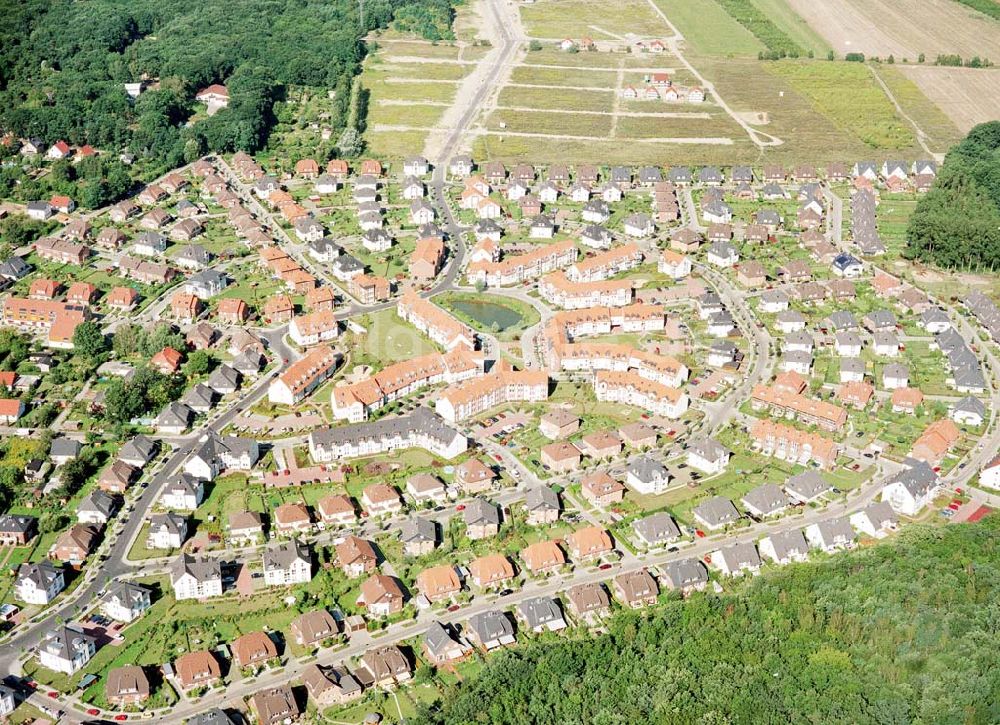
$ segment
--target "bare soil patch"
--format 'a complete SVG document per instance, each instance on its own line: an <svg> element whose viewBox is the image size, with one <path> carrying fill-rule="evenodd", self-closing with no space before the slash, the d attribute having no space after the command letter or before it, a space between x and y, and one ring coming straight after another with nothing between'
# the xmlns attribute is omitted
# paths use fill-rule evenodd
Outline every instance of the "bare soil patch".
<svg viewBox="0 0 1000 725"><path fill-rule="evenodd" d="M1000 32L995 21L953 0L787 0L793 9L827 40L838 54L857 52L885 57L892 53L897 59L908 58L914 61L922 51L930 60L939 54L957 53L965 57L979 56L994 58L1000 57Z"/></svg>
<svg viewBox="0 0 1000 725"><path fill-rule="evenodd" d="M1000 112L1000 69L974 69L919 66L899 66L900 70L911 80L964 132L980 123L997 119Z"/></svg>

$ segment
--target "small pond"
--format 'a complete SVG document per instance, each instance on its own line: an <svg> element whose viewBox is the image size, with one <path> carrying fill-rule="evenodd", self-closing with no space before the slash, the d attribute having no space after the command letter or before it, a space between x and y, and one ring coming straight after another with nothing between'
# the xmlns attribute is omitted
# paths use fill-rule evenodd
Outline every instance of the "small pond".
<svg viewBox="0 0 1000 725"><path fill-rule="evenodd" d="M449 301L450 306L476 321L485 329L496 329L501 332L517 326L522 322L523 318L518 311L508 306L492 302L463 299Z"/></svg>

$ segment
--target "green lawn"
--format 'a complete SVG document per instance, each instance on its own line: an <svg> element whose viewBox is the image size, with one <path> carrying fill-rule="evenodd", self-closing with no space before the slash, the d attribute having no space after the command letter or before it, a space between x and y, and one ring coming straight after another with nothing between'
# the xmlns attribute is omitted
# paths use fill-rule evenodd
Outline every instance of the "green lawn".
<svg viewBox="0 0 1000 725"><path fill-rule="evenodd" d="M757 53L765 49L764 45L730 16L724 9L713 0L653 0L685 38L686 47L700 54L723 56L751 56L756 57Z"/></svg>
<svg viewBox="0 0 1000 725"><path fill-rule="evenodd" d="M367 334L351 347L351 364L368 364L380 369L389 364L409 359L436 351L437 347L412 327L399 319L394 309L390 308L358 319L357 322L367 330Z"/></svg>

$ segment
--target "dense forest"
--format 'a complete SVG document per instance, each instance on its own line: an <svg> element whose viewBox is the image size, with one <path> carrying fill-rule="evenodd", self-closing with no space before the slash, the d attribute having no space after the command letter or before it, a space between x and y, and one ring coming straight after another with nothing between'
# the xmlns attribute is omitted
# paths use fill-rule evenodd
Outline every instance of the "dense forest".
<svg viewBox="0 0 1000 725"><path fill-rule="evenodd" d="M904 252L906 257L949 268L980 271L995 271L1000 269L1000 121L994 121L974 127L966 137L950 150L933 187L918 203L908 225L908 245Z"/></svg>
<svg viewBox="0 0 1000 725"><path fill-rule="evenodd" d="M587 723L591 725L650 723L967 723L1000 723L1000 517L994 516L979 524L941 527L915 526L904 530L895 541L764 575L734 595L696 595L687 601L672 601L648 614L622 613L614 619L606 636L572 638L555 636L491 656L482 672L455 688L445 702L422 710L418 723Z"/></svg>
<svg viewBox="0 0 1000 725"><path fill-rule="evenodd" d="M338 105L333 127L343 127L348 119L352 80L365 54L364 36L371 30L388 26L398 17L400 25L434 40L450 34L452 15L451 0L216 0L0 0L0 128L22 136L36 136L51 144L58 139L110 149L129 148L136 155L158 160L165 169L207 151L256 150L264 144L274 120L273 107L289 84L336 89ZM212 83L226 83L230 94L230 107L187 127L195 91ZM159 80L159 86L131 102L122 84L146 78Z"/></svg>

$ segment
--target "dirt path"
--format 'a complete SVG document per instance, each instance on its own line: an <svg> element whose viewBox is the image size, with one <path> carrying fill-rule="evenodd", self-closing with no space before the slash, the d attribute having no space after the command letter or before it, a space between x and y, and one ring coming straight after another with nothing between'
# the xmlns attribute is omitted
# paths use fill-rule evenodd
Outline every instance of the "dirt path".
<svg viewBox="0 0 1000 725"><path fill-rule="evenodd" d="M476 94L499 65L499 71L488 94L479 104L479 118L485 117L495 106L499 91L509 80L514 66L522 60L524 55L524 36L517 10L504 1L477 0L470 11L477 16L476 26L480 37L489 41L493 48L477 63L475 68L459 83L451 105L427 136L423 152L425 158L438 159L455 129L460 127L466 115L476 103ZM508 34L519 47L507 63L504 58L505 53L504 40ZM457 152L468 151L467 139L459 139ZM501 29L500 22L507 26Z"/></svg>
<svg viewBox="0 0 1000 725"><path fill-rule="evenodd" d="M918 142L923 150L930 156L940 163L944 161L944 153L936 153L931 150L927 143L927 135L909 115L905 113L902 107L898 102L888 86L879 75L875 67L871 65L865 64L895 108L898 114L911 125L916 134Z"/></svg>

